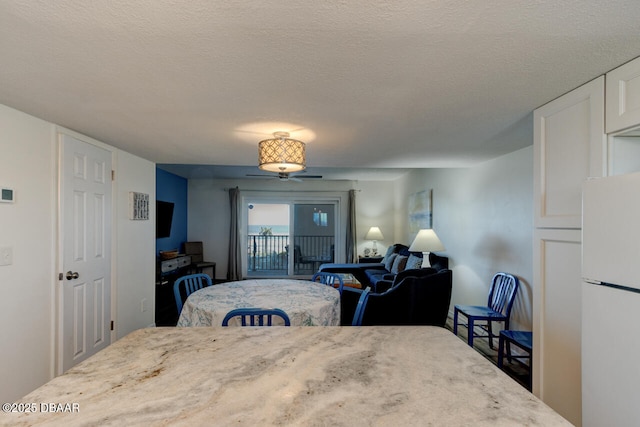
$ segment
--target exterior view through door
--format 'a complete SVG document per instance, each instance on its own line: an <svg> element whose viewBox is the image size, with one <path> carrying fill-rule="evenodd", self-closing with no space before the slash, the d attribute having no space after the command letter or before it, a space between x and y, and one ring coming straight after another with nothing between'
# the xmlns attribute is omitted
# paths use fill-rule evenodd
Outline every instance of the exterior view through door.
<svg viewBox="0 0 640 427"><path fill-rule="evenodd" d="M247 220L246 264L248 277L268 277L307 276L317 271L320 264L335 261L336 203L250 203L246 206L248 211Z"/></svg>

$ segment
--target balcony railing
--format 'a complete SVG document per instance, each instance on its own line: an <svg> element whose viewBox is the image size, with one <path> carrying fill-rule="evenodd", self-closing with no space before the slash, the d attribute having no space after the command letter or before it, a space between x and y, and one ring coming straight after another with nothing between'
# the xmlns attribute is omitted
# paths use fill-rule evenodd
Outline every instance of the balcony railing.
<svg viewBox="0 0 640 427"><path fill-rule="evenodd" d="M247 237L247 256L248 264L247 268L249 276L270 275L288 275L289 255L289 236L275 235L258 235L254 234ZM322 263L333 262L334 258L334 236L294 236L294 275L302 275L313 274Z"/></svg>
<svg viewBox="0 0 640 427"><path fill-rule="evenodd" d="M284 271L285 276L288 269L288 255L287 251L289 240L289 236L271 235L248 235L247 250L248 272L267 271L271 272Z"/></svg>

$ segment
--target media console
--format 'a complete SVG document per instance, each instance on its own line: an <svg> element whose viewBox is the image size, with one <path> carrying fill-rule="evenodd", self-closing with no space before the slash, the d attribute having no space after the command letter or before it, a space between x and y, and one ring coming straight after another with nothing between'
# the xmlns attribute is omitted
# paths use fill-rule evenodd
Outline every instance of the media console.
<svg viewBox="0 0 640 427"><path fill-rule="evenodd" d="M156 326L175 326L179 316L176 305L173 289L174 282L180 277L187 273L191 265L191 257L187 255L180 255L174 258L158 261L156 276L156 287L155 320Z"/></svg>

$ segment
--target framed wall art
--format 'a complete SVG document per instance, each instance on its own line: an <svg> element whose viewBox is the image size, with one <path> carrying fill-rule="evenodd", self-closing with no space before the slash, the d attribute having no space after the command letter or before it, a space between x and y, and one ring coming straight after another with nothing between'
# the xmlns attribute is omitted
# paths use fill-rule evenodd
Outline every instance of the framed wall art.
<svg viewBox="0 0 640 427"><path fill-rule="evenodd" d="M410 234L414 236L421 229L428 229L432 228L432 194L433 190L429 189L411 194L409 198L408 214L409 230Z"/></svg>
<svg viewBox="0 0 640 427"><path fill-rule="evenodd" d="M129 192L129 216L131 220L149 220L149 195L144 193L133 192Z"/></svg>

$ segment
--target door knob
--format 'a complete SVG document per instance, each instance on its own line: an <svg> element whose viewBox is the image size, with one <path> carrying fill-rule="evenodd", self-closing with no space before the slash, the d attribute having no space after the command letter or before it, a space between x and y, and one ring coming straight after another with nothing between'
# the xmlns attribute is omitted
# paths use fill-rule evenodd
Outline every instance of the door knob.
<svg viewBox="0 0 640 427"><path fill-rule="evenodd" d="M69 280L75 279L79 278L79 276L78 272L76 272L68 271L66 274L66 279Z"/></svg>

